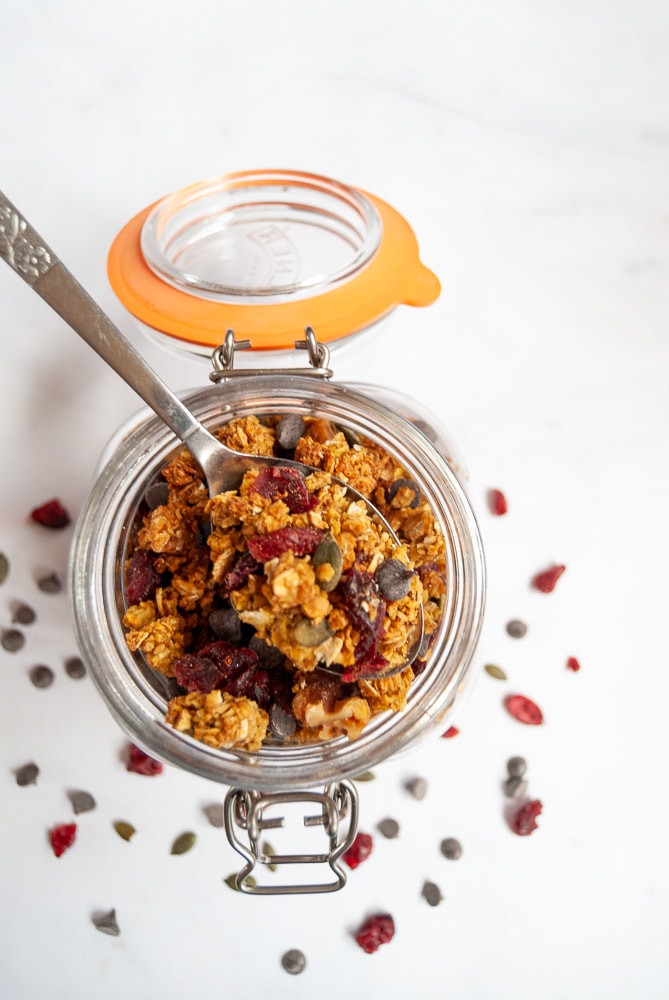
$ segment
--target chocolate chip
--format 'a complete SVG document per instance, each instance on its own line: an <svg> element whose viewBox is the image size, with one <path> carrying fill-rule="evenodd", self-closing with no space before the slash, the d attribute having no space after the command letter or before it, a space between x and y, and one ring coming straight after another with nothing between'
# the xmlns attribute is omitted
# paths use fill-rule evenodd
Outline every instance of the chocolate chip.
<svg viewBox="0 0 669 1000"><path fill-rule="evenodd" d="M70 800L75 814L91 811L96 808L96 802L93 796L89 792L78 790L72 790L67 793Z"/></svg>
<svg viewBox="0 0 669 1000"><path fill-rule="evenodd" d="M277 442L281 448L287 451L294 451L305 431L305 421L299 414L291 413L282 417L276 426L276 438Z"/></svg>
<svg viewBox="0 0 669 1000"><path fill-rule="evenodd" d="M388 503L392 503L400 490L409 490L413 495L410 501L401 503L401 507L417 508L422 499L422 494L418 485L414 480L406 478L399 478L391 484L386 493Z"/></svg>
<svg viewBox="0 0 669 1000"><path fill-rule="evenodd" d="M380 563L375 572L375 580L383 597L389 601L397 601L407 596L410 590L413 571L409 569L397 559L391 558Z"/></svg>
<svg viewBox="0 0 669 1000"><path fill-rule="evenodd" d="M295 717L282 709L281 706L276 703L272 705L270 712L270 725L272 734L280 738L289 739L294 735L297 725Z"/></svg>
<svg viewBox="0 0 669 1000"><path fill-rule="evenodd" d="M242 623L236 611L232 608L219 608L212 611L208 617L208 624L217 637L231 643L239 643L242 638Z"/></svg>
<svg viewBox="0 0 669 1000"><path fill-rule="evenodd" d="M507 761L507 771L510 777L521 777L527 772L527 761L521 756L514 756Z"/></svg>
<svg viewBox="0 0 669 1000"><path fill-rule="evenodd" d="M430 906L437 906L443 900L443 896L439 887L434 883L430 881L426 881L423 886L421 894Z"/></svg>
<svg viewBox="0 0 669 1000"><path fill-rule="evenodd" d="M518 776L514 776L507 779L504 785L504 790L506 795L511 798L518 798L524 795L527 790L528 784L524 778Z"/></svg>
<svg viewBox="0 0 669 1000"><path fill-rule="evenodd" d="M103 933L113 936L119 936L120 930L117 922L115 908L105 913L97 913L93 915L92 920L95 927Z"/></svg>
<svg viewBox="0 0 669 1000"><path fill-rule="evenodd" d="M66 659L64 665L66 673L70 678L79 679L86 675L86 669L82 659L78 657L74 656Z"/></svg>
<svg viewBox="0 0 669 1000"><path fill-rule="evenodd" d="M443 839L440 846L441 853L449 860L456 860L460 858L462 854L462 847L459 841L456 838L451 837Z"/></svg>
<svg viewBox="0 0 669 1000"><path fill-rule="evenodd" d="M269 669L273 669L282 666L284 659L284 655L278 647L272 646L256 635L253 635L249 641L248 648L255 652L262 667Z"/></svg>
<svg viewBox="0 0 669 1000"><path fill-rule="evenodd" d="M387 839L395 839L399 834L400 829L399 824L395 819L390 818L386 818L378 823L377 827L380 833Z"/></svg>
<svg viewBox="0 0 669 1000"><path fill-rule="evenodd" d="M405 787L410 794L417 800L422 800L427 793L428 788L428 784L425 778L419 777L406 783Z"/></svg>
<svg viewBox="0 0 669 1000"><path fill-rule="evenodd" d="M37 778L39 774L39 769L37 765L31 762L22 766L15 771L16 782L19 786L24 787L32 784L36 784Z"/></svg>
<svg viewBox="0 0 669 1000"><path fill-rule="evenodd" d="M144 499L150 510L154 510L168 503L169 495L169 486L167 482L163 481L156 481L149 486L145 492Z"/></svg>
<svg viewBox="0 0 669 1000"><path fill-rule="evenodd" d="M23 602L15 606L12 616L12 622L23 625L30 625L36 620L36 614L33 608Z"/></svg>
<svg viewBox="0 0 669 1000"><path fill-rule="evenodd" d="M298 949L290 949L281 957L281 964L285 971L292 975L296 975L302 973L306 966L306 958L303 952Z"/></svg>
<svg viewBox="0 0 669 1000"><path fill-rule="evenodd" d="M514 619L509 621L506 626L506 630L509 635L514 638L521 638L525 636L527 632L527 625L522 621Z"/></svg>
<svg viewBox="0 0 669 1000"><path fill-rule="evenodd" d="M217 828L221 828L224 826L225 820L224 806L220 803L214 803L208 805L203 808L203 811L207 817L211 825Z"/></svg>
<svg viewBox="0 0 669 1000"><path fill-rule="evenodd" d="M15 652L21 649L25 642L25 637L21 631L17 629L7 629L2 632L0 643L5 650L9 652Z"/></svg>
<svg viewBox="0 0 669 1000"><path fill-rule="evenodd" d="M40 591L51 594L60 592L62 589L62 582L56 573L52 572L41 577L37 581L37 585Z"/></svg>
<svg viewBox="0 0 669 1000"><path fill-rule="evenodd" d="M53 683L54 677L54 672L50 667L43 665L35 665L29 672L30 679L34 686L41 689L49 687Z"/></svg>

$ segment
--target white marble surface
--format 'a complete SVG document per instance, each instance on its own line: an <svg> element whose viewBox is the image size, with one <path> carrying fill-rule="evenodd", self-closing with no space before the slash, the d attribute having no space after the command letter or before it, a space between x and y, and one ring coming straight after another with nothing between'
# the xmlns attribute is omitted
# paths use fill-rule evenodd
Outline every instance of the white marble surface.
<svg viewBox="0 0 669 1000"><path fill-rule="evenodd" d="M274 165L321 172L372 191L395 206L415 228L425 263L441 277L444 294L427 310L398 309L381 333L341 361L340 376L373 378L423 399L456 434L471 469L470 493L485 537L490 578L487 616L477 662L503 665L507 683L482 675L460 717L456 740L433 739L408 756L385 764L362 790L362 829L391 814L402 824L398 841L382 841L342 892L325 897L257 900L231 893L222 883L236 857L202 815L202 805L221 799L221 789L172 769L149 785L125 773L119 758L125 742L88 679L73 682L62 669L74 649L65 597L39 594L34 573L65 566L71 531L49 537L25 521L31 507L56 494L77 513L105 439L137 405L135 396L3 265L0 269L0 396L2 403L0 542L13 567L0 592L0 626L7 627L15 599L32 603L39 613L20 654L1 651L0 969L6 1000L177 997L452 997L458 1000L649 1000L669 993L666 757L667 653L667 506L669 318L669 7L646 0L366 3L98 2L4 4L0 54L1 186L125 330L134 329L106 283L105 260L110 241L127 218L162 194L214 173ZM505 825L502 785L507 757L518 752L529 758L530 791L545 803L540 828L531 838L516 838ZM58 861L50 852L45 831L72 816L66 791L90 789L99 807L80 818L79 842ZM398 929L393 943L369 957L352 942L351 931L376 908L393 912ZM201 382L202 368L138 340L162 375L181 388ZM545 726L525 729L505 715L501 699L513 688L532 695L545 710ZM552 596L530 591L529 577L552 561L566 562L568 570ZM93 930L90 913L115 906L122 934L112 939ZM278 960L289 947L303 948L309 963L302 977L286 976ZM189 827L199 834L197 849L178 859L167 854L173 835ZM37 661L53 665L57 680L49 691L32 688L26 672ZM505 489L511 508L506 518L491 518L484 497L492 485ZM42 769L37 787L17 788L12 769L34 758ZM440 857L439 842L447 834L461 838L465 853L457 864ZM441 885L445 900L433 910L419 896L426 877ZM414 774L428 778L429 794L418 804L402 789ZM141 832L127 845L110 827L117 818L131 820ZM530 633L519 643L503 627L511 616L526 619ZM564 667L570 654L583 662L577 675Z"/></svg>

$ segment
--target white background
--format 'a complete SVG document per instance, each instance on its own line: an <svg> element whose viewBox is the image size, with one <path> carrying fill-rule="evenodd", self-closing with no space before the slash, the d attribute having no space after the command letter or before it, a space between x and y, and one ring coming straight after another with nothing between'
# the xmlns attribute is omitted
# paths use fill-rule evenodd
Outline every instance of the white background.
<svg viewBox="0 0 669 1000"><path fill-rule="evenodd" d="M481 1000L659 998L669 993L667 822L667 504L669 237L669 8L650 0L364 3L97 2L2 4L0 44L1 187L173 386L201 385L205 372L142 339L109 288L105 271L108 246L126 220L158 197L200 178L232 170L279 166L323 173L378 194L410 220L425 262L442 279L443 294L429 310L398 309L380 331L341 360L338 377L370 379L418 397L454 432L470 466L470 493L486 543L490 595L473 694L457 716L458 738L432 738L413 753L375 769L376 780L361 786L363 829L375 834L375 851L341 892L322 897L257 899L234 894L220 880L235 869L235 855L201 811L225 790L172 769L152 780L124 772L124 740L89 680L70 680L62 662L75 652L66 597L40 594L34 580L44 568L64 572L73 529L51 534L26 521L31 507L59 495L75 516L87 493L99 451L121 421L138 407L136 396L3 264L0 268L1 548L12 569L0 592L0 628L9 626L15 600L32 603L39 614L20 653L1 652L0 966L6 1000L177 997L443 997ZM529 759L530 794L544 803L540 829L518 839L505 824L504 762L519 752ZM91 790L98 809L80 817L76 847L56 860L46 840L50 826L73 819L67 790ZM374 956L360 952L351 935L368 912L392 912L397 937ZM545 726L522 727L501 706L512 690L531 695L545 711ZM532 574L555 561L568 569L551 596L529 589ZM90 914L115 906L122 936L113 939L94 930ZM279 956L293 946L305 951L308 969L297 978L283 972ZM37 786L18 788L12 770L32 759L42 768ZM485 491L504 488L511 508L504 518L489 515ZM57 673L51 689L36 690L27 669L41 661ZM187 828L199 835L195 850L170 857L171 839ZM440 885L445 901L431 909L419 895L425 878ZM445 835L462 840L462 860L449 863L438 850ZM430 783L426 799L416 803L402 785L418 774ZM386 815L402 824L398 840L383 840L374 827ZM513 616L529 623L526 639L511 640L503 626ZM111 828L118 818L132 822L139 832L128 845ZM508 681L495 680L481 670L489 661L505 668ZM582 661L579 674L564 666L572 654Z"/></svg>

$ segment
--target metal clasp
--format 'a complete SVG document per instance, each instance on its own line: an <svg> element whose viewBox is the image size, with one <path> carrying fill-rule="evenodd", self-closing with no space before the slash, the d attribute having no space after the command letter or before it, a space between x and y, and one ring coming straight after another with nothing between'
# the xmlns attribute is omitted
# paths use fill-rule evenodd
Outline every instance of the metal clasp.
<svg viewBox="0 0 669 1000"><path fill-rule="evenodd" d="M330 892L342 888L346 882L346 874L336 862L351 845L357 832L358 814L358 797L354 786L348 780L325 786L323 792L282 792L267 794L235 788L228 792L225 802L225 828L229 842L247 862L234 878L236 888L242 892L263 895ZM319 809L316 814L302 815L304 828L321 827L327 839L325 851L316 852L270 853L261 842L261 836L269 829L285 828L285 816L270 816L266 814L279 805L285 814L287 806L301 803ZM260 883L249 875L261 866L271 871L286 865L327 865L335 877L323 882ZM245 842L239 839L238 831L245 831Z"/></svg>
<svg viewBox="0 0 669 1000"><path fill-rule="evenodd" d="M303 375L328 379L332 377L333 371L329 368L330 352L326 346L318 342L311 327L305 327L305 340L296 341L294 345L296 350L308 350L310 368L252 368L234 369L234 356L236 351L251 350L251 342L247 340L236 341L233 329L228 330L223 343L214 349L211 357L213 370L209 374L210 380L216 383L235 377L245 377L272 374L284 374Z"/></svg>

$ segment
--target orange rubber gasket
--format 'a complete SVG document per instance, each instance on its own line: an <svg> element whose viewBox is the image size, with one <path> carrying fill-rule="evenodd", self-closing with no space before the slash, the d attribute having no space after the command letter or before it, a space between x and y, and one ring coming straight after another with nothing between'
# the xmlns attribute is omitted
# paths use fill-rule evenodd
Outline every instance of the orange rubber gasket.
<svg viewBox="0 0 669 1000"><path fill-rule="evenodd" d="M365 193L380 214L383 228L379 249L363 270L348 282L320 295L280 304L238 304L206 300L175 288L158 277L146 263L141 250L141 230L146 219L159 202L150 205L127 223L112 242L107 263L109 281L116 296L135 318L153 329L184 343L213 349L223 341L226 331L232 329L238 339L249 339L252 349L292 349L296 339L300 339L306 326L312 326L319 341L329 342L360 331L380 319L398 305L427 306L436 300L441 290L439 279L420 262L416 237L405 219L384 201Z"/></svg>

